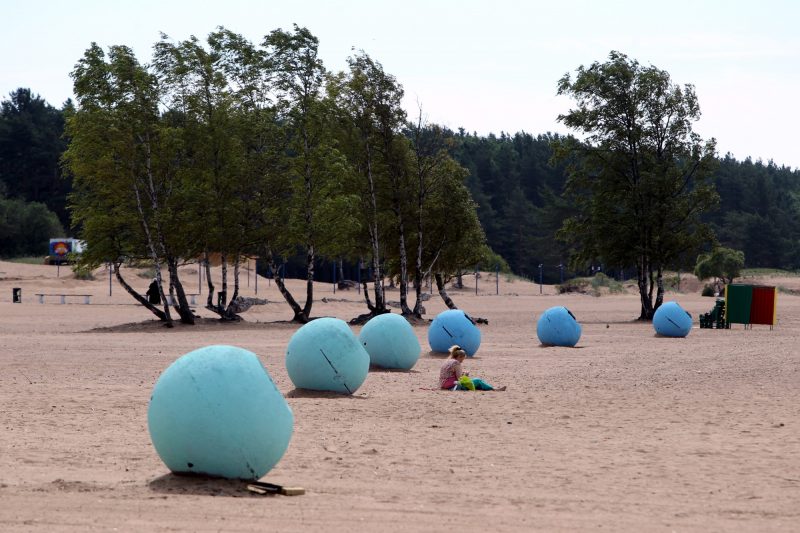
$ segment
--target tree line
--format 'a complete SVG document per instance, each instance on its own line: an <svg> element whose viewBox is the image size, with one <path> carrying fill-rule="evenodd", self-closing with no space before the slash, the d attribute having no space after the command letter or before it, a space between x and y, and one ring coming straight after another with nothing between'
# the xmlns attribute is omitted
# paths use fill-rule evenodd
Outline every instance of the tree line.
<svg viewBox="0 0 800 533"><path fill-rule="evenodd" d="M482 135L448 131L453 157L469 171L466 182L476 202L480 220L492 249L505 259L513 272L538 281L538 264L544 264L544 281L551 284L559 281L559 264L568 265L571 248L555 236L563 221L576 212L573 206L562 197L567 178L564 163L552 163L553 142L564 137L553 133L534 135L524 132ZM703 214L702 219L711 225L718 244L744 252L746 268L779 268L789 270L800 270L800 170L770 161L754 160L748 157L742 162L728 154L719 158L710 178L720 198L718 205ZM591 264L600 265L601 257L574 265L566 276L590 272ZM632 266L607 264L604 268L618 276ZM694 266L693 257L674 267L689 270Z"/></svg>
<svg viewBox="0 0 800 533"><path fill-rule="evenodd" d="M221 257L223 299L213 302L211 285L206 306L225 318L235 318L239 266L244 257L264 257L297 321L310 319L316 265L322 260L365 265L373 273L371 294L365 290L366 317L387 310L382 277L399 281L402 313L419 316L422 279L431 277L450 306L444 286L449 277L480 267L508 266L515 273L552 282L599 265L612 272L637 276L643 295L662 294L659 277L664 267L692 269L698 254L720 245L743 251L746 265L798 269L798 170L768 162L715 157L713 141L703 145L690 129L700 112L691 86L674 86L667 73L613 52L606 63L595 63L561 80L558 88L579 106L560 118L569 128L591 136L588 142L552 133L478 136L425 123L423 111L411 118L401 109L402 85L364 52L353 54L345 72L329 73L316 55L318 42L308 30L295 26L292 31L274 30L258 46L221 27L203 42L193 37L177 44L165 36L155 46L151 64L141 64L128 47L89 48L73 73L77 100L55 110L25 88L14 92L0 114L0 190L16 202L40 202L91 243L88 265L109 261L118 268L123 262L144 261L166 268L180 320L193 321L176 267L187 258L211 269L210 255ZM680 238L637 243L610 239L626 228L643 234L667 227L665 213L683 213L691 223L668 230ZM306 284L304 299L290 293L281 281L278 265L288 257L304 259ZM613 124L609 109L626 109L631 118L658 125L665 116L674 129L598 130L598 124ZM646 192L653 205L628 204L630 219L608 216ZM636 246L656 249L663 255L653 264L643 264ZM620 138L631 139L636 159L620 148ZM156 315L170 322L170 310L149 306ZM644 304L643 316L652 313L660 301ZM127 287L145 306L147 301Z"/></svg>
<svg viewBox="0 0 800 533"><path fill-rule="evenodd" d="M186 260L199 261L207 271L208 295L205 307L225 319L238 319L239 267L247 257L259 256L269 264L276 284L299 323L311 319L315 270L320 259L347 260L371 266L371 291L364 276L365 318L388 311L383 281L387 275L399 283L401 313L421 318L423 278L433 277L448 305L455 306L445 292L445 277L475 264L490 254L469 193L463 182L465 171L447 153L441 130L419 119L410 121L401 106L403 88L379 63L361 51L349 58L346 72L328 73L317 54L318 41L308 30L295 26L292 31L274 30L257 45L221 27L202 42L194 37L177 43L165 35L155 45L151 64L142 64L127 46L111 46L107 52L93 43L73 70L75 106L67 111L65 133L70 142L62 160L73 177L73 191L69 196L72 220L89 246L81 261L88 266L111 262L119 282L142 304L167 323L172 321L170 305L153 306L122 279L121 263L145 260L154 266L164 303L167 291L182 322L194 322L177 267ZM305 257L305 294L292 294L279 274L280 258L298 255ZM220 258L221 286L217 300L210 272L213 256ZM168 281L160 278L162 267L168 272Z"/></svg>

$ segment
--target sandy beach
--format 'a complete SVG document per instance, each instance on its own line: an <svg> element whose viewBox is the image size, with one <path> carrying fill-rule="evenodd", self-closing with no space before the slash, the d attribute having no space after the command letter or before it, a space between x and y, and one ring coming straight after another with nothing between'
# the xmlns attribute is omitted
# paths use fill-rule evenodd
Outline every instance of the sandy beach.
<svg viewBox="0 0 800 533"><path fill-rule="evenodd" d="M5 531L587 531L798 531L800 519L800 296L778 294L778 326L711 330L697 328L697 316L712 309L715 299L701 297L698 290L666 294L695 316L695 328L683 339L657 337L650 323L639 323L637 294L557 295L554 288L522 281L483 275L476 296L473 276L466 277L466 289L449 291L457 305L473 316L486 318L479 352L464 363L470 373L509 390L473 393L432 390L444 355L429 353L426 325L413 327L424 350L411 372L373 370L353 397L295 390L283 365L287 342L298 326L284 322L292 316L273 284L261 277L256 295L254 277L243 283L243 294L269 300L243 313L244 322L164 328L114 281L101 268L93 281L74 280L68 267L43 266L0 262L0 530ZM294 433L285 456L263 480L307 489L303 496L258 496L246 491L244 482L172 476L154 451L147 429L147 405L158 375L181 355L208 344L231 344L256 353L295 413ZM536 337L536 317L553 305L566 305L584 326L577 348L542 347ZM358 293L317 285L313 315L349 319L366 311ZM35 293L92 294L91 305L76 297L63 305L53 296L40 305ZM800 290L800 278L761 278L751 281ZM428 319L446 308L435 293L425 304ZM195 293L198 271L186 266L186 284ZM143 293L150 279L128 272L129 278ZM22 303L12 303L12 288L22 288ZM212 320L213 314L198 306L198 315ZM390 290L388 300L399 300L398 292Z"/></svg>

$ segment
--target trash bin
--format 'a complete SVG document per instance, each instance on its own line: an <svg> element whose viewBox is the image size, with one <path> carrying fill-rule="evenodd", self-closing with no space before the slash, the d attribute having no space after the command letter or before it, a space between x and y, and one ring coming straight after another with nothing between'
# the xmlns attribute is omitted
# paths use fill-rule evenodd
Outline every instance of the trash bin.
<svg viewBox="0 0 800 533"><path fill-rule="evenodd" d="M21 303L22 301L21 292L22 288L13 288L12 293L12 298L13 303Z"/></svg>

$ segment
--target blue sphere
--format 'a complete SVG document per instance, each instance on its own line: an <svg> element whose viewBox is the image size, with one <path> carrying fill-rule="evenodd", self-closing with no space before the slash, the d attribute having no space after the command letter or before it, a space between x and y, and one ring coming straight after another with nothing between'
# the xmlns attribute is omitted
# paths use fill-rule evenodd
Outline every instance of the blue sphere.
<svg viewBox="0 0 800 533"><path fill-rule="evenodd" d="M234 346L214 345L198 349L180 357L165 370L155 384L148 409L148 427L155 450L169 469L176 473L193 473L235 479L258 480L276 465L287 449L293 430L293 413L255 354Z"/></svg>
<svg viewBox="0 0 800 533"><path fill-rule="evenodd" d="M408 370L412 368L419 359L421 347L412 327L405 318L397 314L385 313L372 318L364 325L359 335L359 340L369 354L371 364L383 368Z"/></svg>
<svg viewBox="0 0 800 533"><path fill-rule="evenodd" d="M573 314L565 307L561 306L556 306L548 309L541 315L537 323L537 336L542 344L552 346L574 347L578 342L580 338L582 330L581 326L577 321Z"/></svg>
<svg viewBox="0 0 800 533"><path fill-rule="evenodd" d="M297 388L353 394L362 384L367 377L370 361L369 355L350 328L343 320L327 317L314 320L304 325L294 333L289 342L286 354L286 366L289 377Z"/></svg>
<svg viewBox="0 0 800 533"><path fill-rule="evenodd" d="M691 315L680 306L677 302L670 301L662 304L656 311L653 318L653 325L656 332L660 335L670 337L686 337L691 330L693 321Z"/></svg>
<svg viewBox="0 0 800 533"><path fill-rule="evenodd" d="M477 351L481 342L481 331L470 318L461 310L446 310L437 315L428 329L428 341L432 350L436 352L447 352L452 345L459 345L471 358Z"/></svg>

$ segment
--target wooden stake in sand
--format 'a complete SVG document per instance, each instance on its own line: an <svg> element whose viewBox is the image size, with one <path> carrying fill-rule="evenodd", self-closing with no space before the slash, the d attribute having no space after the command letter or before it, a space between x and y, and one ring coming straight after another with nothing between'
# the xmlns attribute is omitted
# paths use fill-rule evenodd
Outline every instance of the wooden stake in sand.
<svg viewBox="0 0 800 533"><path fill-rule="evenodd" d="M255 481L247 484L247 489L252 492L263 495L270 494L279 494L288 496L301 495L305 494L305 489L300 487L287 487L265 482Z"/></svg>

